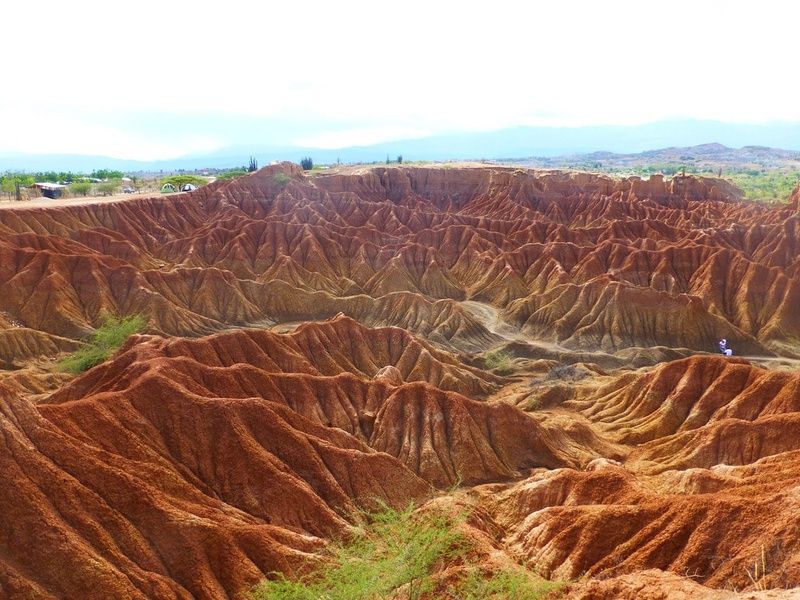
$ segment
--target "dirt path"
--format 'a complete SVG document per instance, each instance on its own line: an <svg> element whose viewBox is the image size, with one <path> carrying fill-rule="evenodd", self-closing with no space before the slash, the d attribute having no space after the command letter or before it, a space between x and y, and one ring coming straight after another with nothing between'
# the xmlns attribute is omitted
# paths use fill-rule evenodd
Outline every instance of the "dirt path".
<svg viewBox="0 0 800 600"><path fill-rule="evenodd" d="M787 357L773 356L744 355L738 357L765 368L773 369L786 368L788 369L793 368L793 369L800 368L800 359L788 358Z"/></svg>
<svg viewBox="0 0 800 600"><path fill-rule="evenodd" d="M521 331L501 319L499 315L499 310L491 305L475 301L462 301L460 304L487 329L491 332L508 341L518 341L527 342L531 340L523 335Z"/></svg>
<svg viewBox="0 0 800 600"><path fill-rule="evenodd" d="M465 309L492 333L510 342L520 342L539 347L555 352L565 354L585 354L590 352L565 348L557 344L527 336L521 330L506 322L502 319L497 308L485 303L474 301L461 301L461 306ZM800 359L776 356L754 355L743 355L736 357L755 363L764 368L772 369L781 368L800 368ZM613 356L615 355L597 351L590 354L598 355ZM696 354L706 354L701 351Z"/></svg>
<svg viewBox="0 0 800 600"><path fill-rule="evenodd" d="M485 303L474 301L463 301L459 303L487 329L492 333L508 341L513 341L525 343L557 353L568 354L603 354L611 356L603 352L593 352L586 350L578 350L566 348L555 343L528 336L520 330L502 319L497 308Z"/></svg>

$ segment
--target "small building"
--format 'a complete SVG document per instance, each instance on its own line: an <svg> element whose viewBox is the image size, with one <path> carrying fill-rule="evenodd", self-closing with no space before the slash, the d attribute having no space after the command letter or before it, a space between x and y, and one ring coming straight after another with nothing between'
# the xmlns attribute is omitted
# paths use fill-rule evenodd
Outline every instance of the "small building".
<svg viewBox="0 0 800 600"><path fill-rule="evenodd" d="M165 183L161 188L161 193L173 193L177 191L175 187L172 183Z"/></svg>
<svg viewBox="0 0 800 600"><path fill-rule="evenodd" d="M195 185L191 183L185 183L181 188L182 193L183 192L188 192L197 189Z"/></svg>
<svg viewBox="0 0 800 600"><path fill-rule="evenodd" d="M67 186L62 184L47 182L43 182L39 183L35 183L34 187L40 191L41 195L48 198L55 199L62 197L63 193Z"/></svg>

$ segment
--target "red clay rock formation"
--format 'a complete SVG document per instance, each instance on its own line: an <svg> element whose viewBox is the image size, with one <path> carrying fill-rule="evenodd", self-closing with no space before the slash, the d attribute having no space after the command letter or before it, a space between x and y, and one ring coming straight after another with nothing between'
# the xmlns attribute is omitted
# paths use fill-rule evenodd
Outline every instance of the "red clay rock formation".
<svg viewBox="0 0 800 600"><path fill-rule="evenodd" d="M706 356L670 361L650 370L607 375L553 387L547 401L527 414L504 400L535 397L537 389L521 378L500 378L480 369L474 353L505 341L462 300L482 302L524 333L573 349L618 351L609 369L648 353L669 358L679 347L714 350L717 338L727 337L738 353L799 355L800 332L797 192L789 206L773 207L742 202L737 190L720 180L689 177L614 180L605 176L499 168L465 169L373 168L309 177L292 165L280 165L179 196L55 208L0 210L0 470L0 597L236 598L272 570L290 574L312 567L327 539L346 533L348 512L383 501L398 506L462 482L490 541L485 554L520 560L552 577L593 577L570 591L580 598L659 597L659 590L724 598L713 589L800 586L800 533L797 528L800 457L800 378L796 373L762 370L744 360ZM46 360L75 347L107 313L144 313L151 319L148 335L135 336L110 360L75 379L51 371ZM746 571L761 557L769 566L755 584ZM549 365L561 360L564 349L541 344ZM521 363L538 351L517 341ZM592 363L593 351L571 357Z"/></svg>
<svg viewBox="0 0 800 600"><path fill-rule="evenodd" d="M789 198L790 208L794 210L798 210L800 206L800 184L798 184L793 191Z"/></svg>
<svg viewBox="0 0 800 600"><path fill-rule="evenodd" d="M50 396L47 406L69 404L117 394L185 398L262 398L286 407L319 426L337 428L373 448L397 457L407 466L437 487L446 487L459 480L470 482L507 478L528 467L581 466L599 455L594 448L607 448L590 436L578 437L539 425L535 419L504 403L488 405L445 390L449 387L473 394L492 389L498 378L456 364L452 356L428 348L401 330L392 328L368 330L344 316L328 322L304 325L291 335L280 335L262 330L240 330L196 340L133 339L130 348ZM388 365L402 377L401 385L375 376Z"/></svg>
<svg viewBox="0 0 800 600"><path fill-rule="evenodd" d="M686 177L617 180L597 175L552 172L536 173L504 168L468 169L379 168L307 178L295 166L279 165L231 182L219 182L182 196L48 209L18 209L0 211L0 284L6 292L0 299L0 309L27 328L61 337L80 338L97 325L103 312L144 312L152 317L153 331L174 334L204 334L235 324L323 319L341 312L370 326L401 325L443 347L476 350L498 341L459 307L459 299L486 301L504 310L505 317L531 333L578 348L615 350L629 346L682 346L708 350L715 339L725 336L741 351L763 353L765 347L796 354L793 340L800 336L800 318L792 308L800 299L798 276L798 221L795 210L739 202L736 190L721 180ZM34 341L29 348L2 348L5 362L41 350ZM292 178L285 186L273 178L279 171Z"/></svg>
<svg viewBox="0 0 800 600"><path fill-rule="evenodd" d="M450 355L432 349L398 329L367 330L343 316L323 324L307 324L288 336L261 330L240 330L195 340L170 340L137 336L112 360L76 379L36 406L5 388L0 389L0 426L4 434L0 457L6 483L0 491L0 521L8 532L0 549L0 588L12 597L29 593L46 597L235 597L273 569L290 573L305 566L309 552L319 548L323 538L341 534L347 522L341 517L359 506L373 506L376 498L398 506L462 479L467 482L506 479L529 467L582 466L597 455L580 441L541 426L533 418L506 404L488 405L433 386L430 382L481 389L493 385L493 378L456 365ZM391 384L375 376L388 365L409 383Z"/></svg>
<svg viewBox="0 0 800 600"><path fill-rule="evenodd" d="M4 434L0 453L5 483L0 490L0 504L4 533L0 554L0 589L5 597L158 598L223 597L238 594L271 570L296 571L322 543L318 536L340 531L346 524L333 509L337 502L351 503L347 493L384 496L382 485L396 486L400 493L412 497L427 493L427 485L390 457L373 452L337 430L318 427L286 410L264 402L244 401L203 402L185 397L171 401L155 394L125 401L119 397L38 407L0 391L0 425ZM365 474L357 483L339 468Z"/></svg>
<svg viewBox="0 0 800 600"><path fill-rule="evenodd" d="M783 434L800 428L800 377L795 373L757 369L745 361L720 357L694 357L668 363L643 376L622 379L591 394L591 399L571 401L565 405L580 411L603 429L608 436L618 442L638 446L629 459L641 462L640 469L660 472L668 469L707 468L721 464L734 465L749 464L767 456L800 449L800 437Z"/></svg>
<svg viewBox="0 0 800 600"><path fill-rule="evenodd" d="M800 585L800 539L798 535L796 487L800 481L800 442L792 432L800 431L800 374L767 371L744 362L714 357L698 357L665 364L646 374L624 375L600 389L588 384L576 400L565 402L559 410L575 409L590 419L608 438L631 448L621 463L600 459L583 471L561 469L543 472L517 484L478 488L476 492L507 536L508 547L550 576L574 579L584 574L601 578L616 577L648 569L669 571L710 587L752 589L753 562L768 564L755 589L788 588ZM612 592L613 586L598 583L588 586L585 597L632 597L633 591Z"/></svg>
<svg viewBox="0 0 800 600"><path fill-rule="evenodd" d="M567 596L570 600L600 600L611 598L618 600L796 600L800 595L798 591L779 590L739 593L731 591L711 589L695 582L689 577L682 577L674 574L656 570L647 570L641 572L605 579L592 579L572 587Z"/></svg>

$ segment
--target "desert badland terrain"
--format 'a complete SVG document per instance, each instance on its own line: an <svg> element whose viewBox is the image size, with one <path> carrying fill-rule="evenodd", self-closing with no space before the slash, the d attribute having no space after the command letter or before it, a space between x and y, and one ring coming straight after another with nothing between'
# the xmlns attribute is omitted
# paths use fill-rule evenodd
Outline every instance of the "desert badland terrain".
<svg viewBox="0 0 800 600"><path fill-rule="evenodd" d="M777 207L742 201L738 190L723 180L688 176L617 179L600 175L505 168L351 168L311 175L286 162L232 181L219 181L187 194L102 203L0 210L0 596L11 598L242 598L270 572L293 576L313 568L329 542L346 534L355 510L436 502L463 507L483 565L512 561L550 579L568 582L558 593L573 598L787 598L800 582L800 195ZM76 377L57 370L54 360L78 348L108 314L145 316L149 324L107 361ZM718 339L726 338L736 354L728 359L716 352ZM444 564L444 582L455 567Z"/></svg>

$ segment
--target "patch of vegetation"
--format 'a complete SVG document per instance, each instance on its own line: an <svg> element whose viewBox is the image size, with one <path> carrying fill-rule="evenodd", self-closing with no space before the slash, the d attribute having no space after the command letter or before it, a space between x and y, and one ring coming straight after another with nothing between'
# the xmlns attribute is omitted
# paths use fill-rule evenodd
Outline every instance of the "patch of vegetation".
<svg viewBox="0 0 800 600"><path fill-rule="evenodd" d="M536 387L540 385L558 381L577 382L588 377L588 373L584 370L580 369L573 365L559 364L551 368L546 375L531 379L529 383L530 387Z"/></svg>
<svg viewBox="0 0 800 600"><path fill-rule="evenodd" d="M92 171L89 175L89 177L92 178L104 180L113 179L121 179L124 177L124 173L118 170L102 169Z"/></svg>
<svg viewBox="0 0 800 600"><path fill-rule="evenodd" d="M786 202L795 187L800 181L800 171L770 171L764 172L754 169L736 173L727 173L723 176L730 180L744 192L746 199L773 202Z"/></svg>
<svg viewBox="0 0 800 600"><path fill-rule="evenodd" d="M285 187L291 180L290 176L284 173L277 173L272 177L273 181L281 187Z"/></svg>
<svg viewBox="0 0 800 600"><path fill-rule="evenodd" d="M588 374L586 372L572 365L557 365L551 368L547 375L547 380L557 380L578 381L585 378Z"/></svg>
<svg viewBox="0 0 800 600"><path fill-rule="evenodd" d="M505 375L511 373L513 369L511 356L501 350L495 350L484 354L484 364L486 368L495 371L501 375Z"/></svg>
<svg viewBox="0 0 800 600"><path fill-rule="evenodd" d="M537 397L529 398L525 406L525 411L532 412L540 410L542 407L542 403L541 398Z"/></svg>
<svg viewBox="0 0 800 600"><path fill-rule="evenodd" d="M0 189L9 199L17 195L17 194L22 187L26 187L35 183L35 178L30 175L14 173L6 173L0 177Z"/></svg>
<svg viewBox="0 0 800 600"><path fill-rule="evenodd" d="M746 568L746 572L753 585L754 589L758 591L765 591L768 589L765 579L767 575L767 565L764 545L761 546L760 560L757 558L754 562L753 572Z"/></svg>
<svg viewBox="0 0 800 600"><path fill-rule="evenodd" d="M413 504L403 510L385 509L381 512L366 516L368 523L363 523L347 541L332 545L330 564L307 576L292 582L280 575L259 585L252 594L256 600L343 600L388 598L403 587L405 597L415 599L433 590L435 583L432 575L433 565L442 560L455 558L463 553L466 547L462 535L456 531L457 518L438 512L416 513Z"/></svg>
<svg viewBox="0 0 800 600"><path fill-rule="evenodd" d="M29 197L38 197L38 192L25 191L36 183L50 182L68 185L70 194L74 196L87 196L96 193L109 194L117 192L120 187L132 187L137 190L146 187L157 189L155 178L144 178L135 174L128 174L129 181L123 181L124 175L121 171L102 169L86 173L81 173L49 171L42 171L34 173L18 173L8 172L0 174L0 190L7 199Z"/></svg>
<svg viewBox="0 0 800 600"><path fill-rule="evenodd" d="M237 168L235 169L231 169L217 174L217 179L226 180L230 180L247 174L247 169L243 168Z"/></svg>
<svg viewBox="0 0 800 600"><path fill-rule="evenodd" d="M632 173L645 177L655 173L661 173L667 176L671 176L682 173L725 178L741 189L744 193L744 199L771 202L785 202L795 187L800 181L800 170L781 168L770 169L737 167L731 168L713 168L707 165L667 163L654 163L648 165L633 167Z"/></svg>
<svg viewBox="0 0 800 600"><path fill-rule="evenodd" d="M69 184L78 181L92 179L103 180L122 179L124 175L123 171L103 169L95 170L90 173L74 173L70 171L42 171L30 173L7 173L0 178L0 181L7 178L19 180L23 186L31 185L35 182L48 182Z"/></svg>
<svg viewBox="0 0 800 600"><path fill-rule="evenodd" d="M696 174L703 173L710 174L709 170L690 163L686 164L670 162L665 162L661 163L655 163L633 168L633 172L638 175L647 176L660 173L666 176L673 176L679 174ZM596 163L598 169L601 163Z"/></svg>
<svg viewBox="0 0 800 600"><path fill-rule="evenodd" d="M254 600L375 600L387 598L400 598L414 600L421 598L457 598L467 600L537 600L546 593L561 587L564 583L547 581L518 565L488 574L478 567L466 565L463 576L447 584L435 577L448 562L462 564L469 560L470 550L467 538L456 529L465 517L434 510L418 512L412 504L400 511L384 507L379 513L362 516L354 534L344 542L331 544L329 561L315 572L291 581L279 574L274 574L274 579L262 582L253 592Z"/></svg>
<svg viewBox="0 0 800 600"><path fill-rule="evenodd" d="M522 568L522 566L512 570L501 571L490 576L477 569L471 571L463 581L456 597L466 600L503 600L507 599L524 600L537 600L550 592L560 589L565 583L545 580Z"/></svg>
<svg viewBox="0 0 800 600"><path fill-rule="evenodd" d="M81 373L107 360L130 336L143 330L147 324L145 318L139 315L124 317L106 317L101 326L95 331L87 344L64 359L58 364L62 370L73 373Z"/></svg>
<svg viewBox="0 0 800 600"><path fill-rule="evenodd" d="M300 162L302 169L307 171L312 169L313 167L313 161L311 157L303 157Z"/></svg>
<svg viewBox="0 0 800 600"><path fill-rule="evenodd" d="M84 181L80 181L71 184L69 188L72 193L77 196L87 196L91 192L92 186L91 182Z"/></svg>
<svg viewBox="0 0 800 600"><path fill-rule="evenodd" d="M97 184L96 188L98 193L104 196L113 195L120 187L120 182L114 181L108 181Z"/></svg>

